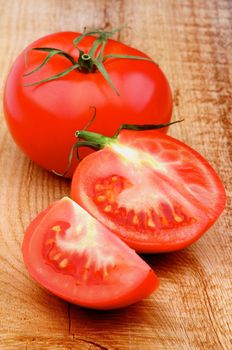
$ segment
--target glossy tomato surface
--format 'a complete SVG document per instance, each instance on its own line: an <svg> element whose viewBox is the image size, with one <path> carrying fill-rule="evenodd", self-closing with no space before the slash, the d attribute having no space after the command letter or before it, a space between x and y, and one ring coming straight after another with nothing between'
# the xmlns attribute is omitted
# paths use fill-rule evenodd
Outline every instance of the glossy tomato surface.
<svg viewBox="0 0 232 350"><path fill-rule="evenodd" d="M156 131L139 132L133 131L121 131L117 141L101 150L85 158L76 169L72 182L71 193L72 198L101 222L113 231L131 247L140 252L164 252L182 249L197 240L216 220L225 206L225 193L224 188L217 174L205 159L190 147L171 137Z"/></svg>
<svg viewBox="0 0 232 350"><path fill-rule="evenodd" d="M158 287L159 282L155 274L145 262L131 249L117 237L69 198L65 197L42 212L31 224L26 231L22 247L25 264L32 278L52 293L68 301L81 306L97 309L112 309L127 306L147 296Z"/></svg>
<svg viewBox="0 0 232 350"><path fill-rule="evenodd" d="M59 79L34 86L23 86L60 73L72 65L69 60L59 55L55 56L40 70L23 78L23 74L27 73L40 65L48 53L29 50L36 47L51 47L64 50L70 54L77 60L80 52L73 46L73 40L81 34L70 32L62 32L49 35L34 42L19 55L12 67L6 83L4 97L4 107L7 124L14 139L21 149L34 161L46 169L63 173L66 168L71 147L76 140L74 134L76 130L83 129L90 120L93 114L90 106L96 107L96 117L89 129L111 137L122 123L141 124L156 124L169 122L172 110L172 99L169 85L166 78L157 64L148 61L110 58L104 64L114 85L119 92L120 96L111 88L99 71L92 73L82 73L76 70ZM113 40L109 40L105 48L105 53L137 55L147 58L146 54ZM88 52L96 38L90 36L83 39L79 46L84 52ZM67 176L71 176L77 162L74 157L72 166ZM25 63L25 52L28 52L28 64ZM85 156L89 151L83 150L81 156Z"/></svg>

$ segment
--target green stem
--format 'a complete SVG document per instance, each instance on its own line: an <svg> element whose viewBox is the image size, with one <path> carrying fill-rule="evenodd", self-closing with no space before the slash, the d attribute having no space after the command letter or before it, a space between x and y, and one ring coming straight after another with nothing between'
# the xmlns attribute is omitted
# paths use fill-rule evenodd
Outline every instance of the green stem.
<svg viewBox="0 0 232 350"><path fill-rule="evenodd" d="M54 171L53 171L56 175L65 176L69 170L71 166L73 154L75 148L77 152L77 157L80 162L80 159L78 151L80 147L90 147L91 149L98 150L102 149L107 146L109 146L114 143L117 142L117 138L121 130L125 129L128 130L144 131L145 130L154 130L166 127L170 125L178 123L184 120L180 120L164 124L149 124L145 125L129 124L122 124L115 133L113 137L108 137L101 134L89 131L86 130L86 126L83 130L79 130L75 132L75 135L79 140L73 145L70 153L67 167L64 173L60 174ZM96 111L95 110L90 122L86 125L89 126L94 119L96 115Z"/></svg>
<svg viewBox="0 0 232 350"><path fill-rule="evenodd" d="M176 121L175 121L163 124L146 124L142 125L132 124L122 124L118 129L114 135L113 138L117 138L118 134L119 136L120 131L124 129L125 130L143 131L150 130L155 130L163 128L168 127L171 125L184 121L184 119Z"/></svg>
<svg viewBox="0 0 232 350"><path fill-rule="evenodd" d="M81 71L89 73L94 71L95 69L94 63L89 54L82 53L79 57L78 62L80 68L78 69Z"/></svg>
<svg viewBox="0 0 232 350"><path fill-rule="evenodd" d="M85 141L83 142L91 143L91 147L95 148L96 149L101 149L110 144L113 142L114 142L115 138L111 138L98 133L91 132L86 130L82 130L80 131L76 131L75 136L79 139L81 139ZM78 145L78 142L77 143ZM83 147L83 144L82 145Z"/></svg>
<svg viewBox="0 0 232 350"><path fill-rule="evenodd" d="M101 149L105 147L107 145L114 143L117 138L119 134L122 130L144 131L151 130L155 130L167 127L169 126L184 121L182 120L177 120L179 121L174 121L169 123L161 124L147 124L143 125L133 124L123 124L121 125L113 136L114 137L108 137L101 134L89 131L86 130L86 129L78 131L75 132L75 136L79 139L83 140L85 141L81 141L81 147L85 145L84 142L89 143L90 143L93 148L97 149ZM76 144L77 146L80 141L79 142L78 140Z"/></svg>

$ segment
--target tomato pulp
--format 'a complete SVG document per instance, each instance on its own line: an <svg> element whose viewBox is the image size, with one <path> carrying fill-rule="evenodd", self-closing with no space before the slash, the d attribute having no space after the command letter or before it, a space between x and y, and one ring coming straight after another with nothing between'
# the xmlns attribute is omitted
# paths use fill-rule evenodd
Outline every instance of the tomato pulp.
<svg viewBox="0 0 232 350"><path fill-rule="evenodd" d="M158 287L159 281L155 274L145 262L131 249L112 233L69 198L65 197L42 212L30 225L25 233L22 250L25 264L32 277L41 285L54 294L68 301L81 306L97 309L112 309L127 306L147 296Z"/></svg>
<svg viewBox="0 0 232 350"><path fill-rule="evenodd" d="M217 174L205 159L195 151L181 142L157 131L128 131L122 130L116 140L110 139L104 148L85 158L78 166L73 177L71 189L71 197L97 219L114 232L131 247L140 252L166 252L184 248L198 239L216 220L225 206L225 193L224 188Z"/></svg>
<svg viewBox="0 0 232 350"><path fill-rule="evenodd" d="M19 55L12 67L6 82L4 97L4 107L7 124L14 139L19 146L31 159L44 168L61 173L65 171L71 147L75 141L75 130L84 128L92 116L91 106L95 106L97 116L88 129L111 137L122 123L144 124L165 123L170 121L172 110L172 99L169 84L160 68L154 62L119 58L111 58L105 61L104 65L115 87L120 95L118 96L98 70L91 73L81 72L77 69L59 79L34 86L24 86L29 84L54 75L61 72L70 67L70 62L64 57L60 55L53 56L39 71L25 77L24 74L38 67L45 58L48 53L30 50L36 47L54 47L66 51L77 60L79 56L79 52L73 44L73 40L81 34L70 32L61 32L46 36L34 42ZM136 55L142 57L147 57L144 53L114 40L109 39L104 50L104 54L119 54ZM96 38L92 36L87 36L80 42L79 47L83 52L88 52ZM73 158L73 163L67 176L71 176L78 162ZM91 151L84 149L81 155L83 157ZM28 52L28 64L25 63L25 52Z"/></svg>

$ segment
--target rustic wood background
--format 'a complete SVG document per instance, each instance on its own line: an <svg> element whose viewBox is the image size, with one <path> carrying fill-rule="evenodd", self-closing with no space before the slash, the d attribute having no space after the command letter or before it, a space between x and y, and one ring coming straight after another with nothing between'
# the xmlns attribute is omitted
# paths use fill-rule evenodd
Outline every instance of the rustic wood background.
<svg viewBox="0 0 232 350"><path fill-rule="evenodd" d="M185 118L185 122L177 125L170 131L172 135L184 141L204 155L219 173L226 187L228 200L227 208L216 224L192 247L180 252L146 257L161 279L161 285L157 293L137 304L122 310L107 312L99 312L83 309L69 304L46 293L29 278L22 261L21 244L25 228L38 212L54 200L69 193L69 181L61 179L40 168L27 159L14 144L8 132L1 107L0 124L0 310L1 349L37 349L41 350L78 349L124 350L128 349L149 350L232 349L232 257L231 212L231 198L232 172L230 160L232 153L231 134L232 108L232 0L117 0L113 1L101 0L0 0L0 55L1 101L3 96L4 80L14 59L28 43L48 33L65 30L81 31L84 27L117 27L124 24L132 27L118 34L118 39L147 53L161 66L170 81L174 98L174 119Z"/></svg>

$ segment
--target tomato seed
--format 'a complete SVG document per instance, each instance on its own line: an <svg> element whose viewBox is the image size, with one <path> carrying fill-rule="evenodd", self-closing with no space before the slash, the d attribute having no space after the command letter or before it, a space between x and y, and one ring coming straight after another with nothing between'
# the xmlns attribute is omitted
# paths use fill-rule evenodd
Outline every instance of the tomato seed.
<svg viewBox="0 0 232 350"><path fill-rule="evenodd" d="M107 198L103 195L99 195L98 197L97 195L96 201L100 203L104 202L106 199Z"/></svg>
<svg viewBox="0 0 232 350"><path fill-rule="evenodd" d="M110 205L108 205L104 208L104 212L111 212L112 210L112 206Z"/></svg>
<svg viewBox="0 0 232 350"><path fill-rule="evenodd" d="M174 216L175 221L179 223L183 221L183 219L179 216L176 214Z"/></svg>
<svg viewBox="0 0 232 350"><path fill-rule="evenodd" d="M101 184L96 184L95 186L95 190L98 191L100 191L104 189L104 186Z"/></svg>
<svg viewBox="0 0 232 350"><path fill-rule="evenodd" d="M106 279L107 278L109 274L106 267L105 269L104 267L103 274L103 279Z"/></svg>
<svg viewBox="0 0 232 350"><path fill-rule="evenodd" d="M58 261L62 255L61 253L59 253L55 254L52 258L52 260Z"/></svg>
<svg viewBox="0 0 232 350"><path fill-rule="evenodd" d="M139 223L139 219L137 215L134 215L132 221L134 225L138 225Z"/></svg>
<svg viewBox="0 0 232 350"><path fill-rule="evenodd" d="M118 178L118 176L112 176L111 181L113 182L117 182Z"/></svg>
<svg viewBox="0 0 232 350"><path fill-rule="evenodd" d="M153 228L155 228L155 224L151 218L149 218L147 223L148 227Z"/></svg>
<svg viewBox="0 0 232 350"><path fill-rule="evenodd" d="M67 258L64 259L59 263L59 267L62 268L64 268L68 266L68 262L69 262Z"/></svg>
<svg viewBox="0 0 232 350"><path fill-rule="evenodd" d="M106 191L106 195L109 202L111 203L115 202L115 196L113 192L111 191Z"/></svg>
<svg viewBox="0 0 232 350"><path fill-rule="evenodd" d="M56 232L60 232L61 230L61 229L60 225L55 225L57 226L53 226L52 229L52 230Z"/></svg>

